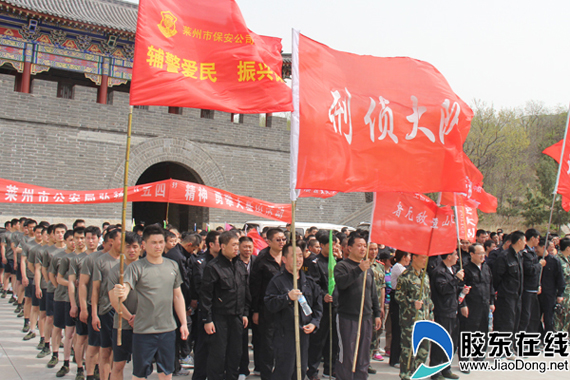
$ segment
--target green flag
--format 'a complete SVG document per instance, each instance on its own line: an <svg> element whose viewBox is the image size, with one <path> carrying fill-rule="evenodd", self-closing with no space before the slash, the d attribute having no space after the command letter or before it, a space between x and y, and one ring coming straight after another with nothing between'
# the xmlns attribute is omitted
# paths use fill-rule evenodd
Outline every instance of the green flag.
<svg viewBox="0 0 570 380"><path fill-rule="evenodd" d="M333 254L333 232L334 231L330 230L329 237L329 245L328 268L328 278L329 276L328 285L328 293L332 296L335 287L334 272L334 268L336 264L336 261Z"/></svg>

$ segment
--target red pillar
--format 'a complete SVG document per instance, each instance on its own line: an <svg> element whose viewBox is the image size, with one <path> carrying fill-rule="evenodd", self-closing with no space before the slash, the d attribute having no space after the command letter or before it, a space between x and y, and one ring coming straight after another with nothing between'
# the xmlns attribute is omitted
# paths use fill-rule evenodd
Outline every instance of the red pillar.
<svg viewBox="0 0 570 380"><path fill-rule="evenodd" d="M25 93L30 93L31 75L31 62L24 62L24 68L21 79L21 83L20 92Z"/></svg>
<svg viewBox="0 0 570 380"><path fill-rule="evenodd" d="M102 77L101 81L101 85L99 87L98 92L97 103L103 104L107 104L108 86L108 75L103 74Z"/></svg>

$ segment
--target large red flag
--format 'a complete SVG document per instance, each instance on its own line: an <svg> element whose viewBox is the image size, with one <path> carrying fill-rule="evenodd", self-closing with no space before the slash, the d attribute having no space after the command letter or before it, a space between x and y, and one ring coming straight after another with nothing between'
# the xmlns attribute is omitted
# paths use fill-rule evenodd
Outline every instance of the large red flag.
<svg viewBox="0 0 570 380"><path fill-rule="evenodd" d="M358 55L337 51L295 32L293 52L293 89L295 109L292 121L292 173L291 181L293 189L314 189L347 192L388 191L426 192L449 191L463 191L466 185L462 146L468 133L473 112L452 90L443 76L430 64L410 58L382 58Z"/></svg>
<svg viewBox="0 0 570 380"><path fill-rule="evenodd" d="M449 206L440 208L430 199L421 194L394 192L375 193L373 217L370 235L370 241L381 243L404 251L431 256L453 252L457 245L457 235L454 218L453 211Z"/></svg>
<svg viewBox="0 0 570 380"><path fill-rule="evenodd" d="M141 0L139 5L133 74L129 103L133 105L149 105L187 107L218 110L239 113L267 113L292 110L291 91L281 78L281 39L259 36L248 30L239 8L234 0Z"/></svg>

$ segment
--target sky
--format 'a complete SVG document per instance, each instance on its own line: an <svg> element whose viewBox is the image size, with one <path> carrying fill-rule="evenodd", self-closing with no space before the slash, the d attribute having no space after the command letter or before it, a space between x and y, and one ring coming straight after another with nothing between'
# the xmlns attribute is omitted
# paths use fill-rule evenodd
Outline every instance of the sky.
<svg viewBox="0 0 570 380"><path fill-rule="evenodd" d="M567 108L570 101L570 21L570 1L490 0L467 1L455 0L343 0L237 0L248 27L258 34L282 37L283 52L290 54L292 27L305 35L334 49L358 54L385 57L407 56L428 62L436 67L446 78L455 92L471 106L476 99L497 108L522 107L529 101L539 102L552 109L558 107ZM136 4L137 0L127 0Z"/></svg>

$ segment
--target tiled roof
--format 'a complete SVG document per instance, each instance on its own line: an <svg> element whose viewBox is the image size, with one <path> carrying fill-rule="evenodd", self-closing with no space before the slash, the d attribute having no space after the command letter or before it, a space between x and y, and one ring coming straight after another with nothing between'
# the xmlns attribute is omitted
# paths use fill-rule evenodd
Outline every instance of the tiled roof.
<svg viewBox="0 0 570 380"><path fill-rule="evenodd" d="M18 8L29 10L38 13L58 17L64 19L108 28L132 33L136 33L137 16L138 6L135 4L118 0L2 0L0 1Z"/></svg>

